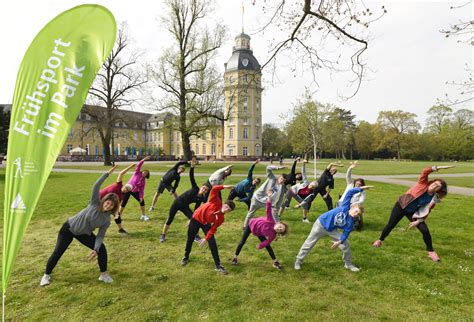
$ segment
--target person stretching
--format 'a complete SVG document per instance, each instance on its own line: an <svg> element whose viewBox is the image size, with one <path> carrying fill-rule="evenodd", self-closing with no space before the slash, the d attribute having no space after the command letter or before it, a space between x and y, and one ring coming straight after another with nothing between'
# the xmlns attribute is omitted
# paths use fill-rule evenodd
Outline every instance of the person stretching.
<svg viewBox="0 0 474 322"><path fill-rule="evenodd" d="M150 175L149 170L141 170L142 166L145 161L150 159L149 155L137 163L135 171L133 175L129 180L127 184L132 187L131 191L124 194L123 198L119 212L121 217L130 197L131 196L139 202L140 206L141 215L140 219L146 221L151 219L146 215L145 210L144 192L146 183L146 179L149 179Z"/></svg>
<svg viewBox="0 0 474 322"><path fill-rule="evenodd" d="M191 220L193 213L190 208L191 203L195 203L195 211L203 202L207 201L205 197L208 192L211 189L205 184L200 187L197 184L194 177L194 171L196 163L196 159L194 157L191 162L191 167L189 172L189 176L191 184L191 188L180 195L174 200L169 210L168 217L163 227L162 233L160 236L160 242L166 242L166 236L177 212L179 211L183 212L186 217Z"/></svg>
<svg viewBox="0 0 474 322"><path fill-rule="evenodd" d="M318 185L317 181L310 182L307 177L305 166L308 160L303 160L302 166L301 168L302 182L294 185L287 191L285 205L290 203L292 198L296 199L300 204L296 207L303 206L303 223L311 223L307 218L311 206L311 202L309 196L313 194ZM284 211L286 206L281 206L279 216L281 217ZM307 198L308 198L308 202L302 203Z"/></svg>
<svg viewBox="0 0 474 322"><path fill-rule="evenodd" d="M94 184L92 190L92 195L88 206L72 217L69 218L62 226L58 234L57 242L54 250L47 262L45 272L40 282L40 286L45 286L51 284L51 274L59 260L71 243L74 238L84 245L92 250L88 257L91 260L97 257L100 270L99 280L108 283L114 282L107 270L107 252L103 241L106 231L110 224L110 216L116 212L119 206L119 200L117 195L113 193L108 194L102 198L99 197L99 191L101 185L111 173L115 170L116 165L107 172L102 175ZM98 228L99 230L97 236L92 232Z"/></svg>
<svg viewBox="0 0 474 322"><path fill-rule="evenodd" d="M273 193L271 198L272 202L272 211L275 222L280 222L279 215L279 210L287 190L287 188L285 185L288 178L288 174L281 174L277 179L272 171L277 170L283 169L286 167L274 166L271 165L266 167L267 180L257 189L253 195L251 200L251 204L243 224L243 229L248 225L248 221L252 218L257 210L266 206L267 195L267 191L272 189Z"/></svg>
<svg viewBox="0 0 474 322"><path fill-rule="evenodd" d="M110 193L115 193L118 197L120 203L123 199L123 193L131 192L132 186L128 184L122 185L123 176L136 164L133 163L127 167L119 173L117 177L116 182L100 190L99 195L100 199L101 199ZM124 235L128 234L126 230L123 228L122 224L121 215L118 210L114 215L115 222L119 228L118 233Z"/></svg>
<svg viewBox="0 0 474 322"><path fill-rule="evenodd" d="M356 161L350 164L346 173L346 179L347 185L343 194L337 203L337 205L341 204L345 197L348 191L353 188L358 187L365 186L365 180L362 178L352 179L352 169L358 166ZM351 200L351 204L355 203L362 204L364 203L366 195L365 196L365 191L363 191L354 195ZM360 231L363 226L363 214L354 219L354 229Z"/></svg>
<svg viewBox="0 0 474 322"><path fill-rule="evenodd" d="M149 211L153 211L156 203L160 195L161 195L166 188L175 199L178 197L176 190L179 184L180 180L180 174L185 171L185 165L190 163L186 161L179 161L169 170L165 174L161 179L156 192L155 193ZM174 186L173 184L174 181Z"/></svg>
<svg viewBox="0 0 474 322"><path fill-rule="evenodd" d="M261 182L260 178L253 178L253 171L255 167L260 161L258 158L250 167L249 169L247 178L239 182L229 193L228 200L233 200L237 197L239 198L238 201L243 202L247 205L248 209L250 208L251 199L255 190L257 185Z"/></svg>
<svg viewBox="0 0 474 322"><path fill-rule="evenodd" d="M186 266L189 262L189 258L192 248L193 242L199 230L202 229L206 235L205 238L200 240L199 243L200 247L204 247L208 242L215 265L217 271L223 274L227 274L226 269L222 266L219 258L218 249L214 235L216 233L217 229L224 221L224 216L225 214L234 210L235 206L234 201L228 200L223 204L218 194L222 189L229 188L233 188L233 186L216 185L211 189L208 202L200 206L194 213L192 218L189 223L187 240L185 250L184 257L182 258L181 265Z"/></svg>
<svg viewBox="0 0 474 322"><path fill-rule="evenodd" d="M330 163L323 172L318 180L318 185L314 192L314 196L308 201L310 202L320 194L325 202L327 206L328 210L333 209L332 199L330 195L330 191L334 188L334 180L333 176L337 173L337 167L342 167L342 164Z"/></svg>
<svg viewBox="0 0 474 322"><path fill-rule="evenodd" d="M332 249L339 247L341 250L343 255L344 267L354 272L361 270L354 265L353 265L349 241L347 240L353 228L353 219L364 212L364 208L358 204L350 204L350 201L353 195L360 192L364 189L370 188L367 186L363 187L350 189L341 205L341 206L328 211L320 216L318 218L313 225L312 230L303 244L296 258L294 266L295 270L300 270L303 260L319 239L326 235L330 236L333 240ZM342 234L336 230L337 228L342 229L343 233Z"/></svg>
<svg viewBox="0 0 474 322"><path fill-rule="evenodd" d="M381 247L382 243L392 230L404 216L411 220L417 223L410 223L410 227L417 227L422 234L428 255L433 261L440 261L440 258L433 248L431 235L427 225L424 221L415 220L418 216L414 217L415 213L420 210L426 214L421 217L426 217L427 215L439 200L447 195L447 183L441 179L436 179L432 181L428 181L428 176L434 171L452 168L452 166L434 166L423 169L417 183L409 189L406 193L399 197L398 201L394 205L388 222L384 228L378 240L373 243L373 247Z"/></svg>
<svg viewBox="0 0 474 322"><path fill-rule="evenodd" d="M274 191L270 190L267 192L266 211L266 217L251 218L249 222L249 225L245 227L241 240L238 245L231 263L233 265L237 265L239 255L250 234L252 233L259 238L261 242L257 248L260 249L266 248L273 262L273 268L282 269L281 264L277 260L273 250L270 244L271 244L278 234L284 237L287 233L288 227L286 223L280 222L275 222L272 213L272 206L271 197Z"/></svg>

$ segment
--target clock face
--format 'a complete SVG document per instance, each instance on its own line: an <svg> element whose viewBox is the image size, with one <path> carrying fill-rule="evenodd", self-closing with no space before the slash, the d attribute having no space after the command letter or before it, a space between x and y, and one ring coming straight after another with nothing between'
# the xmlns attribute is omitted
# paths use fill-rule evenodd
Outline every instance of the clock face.
<svg viewBox="0 0 474 322"><path fill-rule="evenodd" d="M246 67L248 65L249 61L247 58L243 58L242 61L242 65Z"/></svg>
<svg viewBox="0 0 474 322"><path fill-rule="evenodd" d="M229 82L232 83L234 82L234 77L232 76L229 77Z"/></svg>

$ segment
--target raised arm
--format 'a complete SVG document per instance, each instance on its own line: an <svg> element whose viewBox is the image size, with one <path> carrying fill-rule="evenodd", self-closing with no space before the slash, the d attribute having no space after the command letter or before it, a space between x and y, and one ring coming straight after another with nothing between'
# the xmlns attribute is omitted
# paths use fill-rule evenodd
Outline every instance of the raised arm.
<svg viewBox="0 0 474 322"><path fill-rule="evenodd" d="M141 169L142 166L144 162L150 158L148 155L147 157L146 157L137 163L134 173L135 174L140 173Z"/></svg>
<svg viewBox="0 0 474 322"><path fill-rule="evenodd" d="M106 179L109 175L110 171L109 169L109 172L104 173L101 177L100 176L94 184L92 190L90 203L95 204L99 204L100 202L100 193L99 195L101 185ZM116 166L111 169L111 170L115 169Z"/></svg>
<svg viewBox="0 0 474 322"><path fill-rule="evenodd" d="M363 189L359 188L353 188L349 190L346 195L340 206L341 207L346 211L350 209L351 204L350 203L351 200L354 195L355 194L363 191Z"/></svg>
<svg viewBox="0 0 474 322"><path fill-rule="evenodd" d="M218 202L220 201L219 196L219 191L223 190L224 189L224 185L217 185L213 187L212 188L209 197L208 202L213 203L213 204Z"/></svg>
<svg viewBox="0 0 474 322"><path fill-rule="evenodd" d="M251 181L252 181L253 177L253 171L257 163L258 164L260 160L261 159L257 159L250 167L248 173L247 179Z"/></svg>
<svg viewBox="0 0 474 322"><path fill-rule="evenodd" d="M216 171L210 176L209 181L210 182L212 186L219 184L219 179L221 179L223 177L223 173L227 170L231 168L232 168L233 165L229 165L229 166L224 167Z"/></svg>
<svg viewBox="0 0 474 322"><path fill-rule="evenodd" d="M191 185L193 188L197 188L198 187L196 182L195 180L194 173L194 169L195 169L194 165L191 165L191 167L189 172L189 176L191 184Z"/></svg>
<svg viewBox="0 0 474 322"><path fill-rule="evenodd" d="M298 158L296 159L295 159L293 163L291 168L290 175L293 179L294 178L296 173L296 165L299 160L299 158Z"/></svg>
<svg viewBox="0 0 474 322"><path fill-rule="evenodd" d="M180 161L176 163L171 169L176 170L180 167L179 166L185 165L190 163L186 161Z"/></svg>
<svg viewBox="0 0 474 322"><path fill-rule="evenodd" d="M301 166L301 171L303 182L308 182L308 179L306 173L306 165L307 161L305 160L304 160Z"/></svg>
<svg viewBox="0 0 474 322"><path fill-rule="evenodd" d="M273 221L274 223L274 220L272 212L272 205L271 198L269 197L266 202L266 219L269 221Z"/></svg>
<svg viewBox="0 0 474 322"><path fill-rule="evenodd" d="M357 165L357 161L353 162L351 162L351 164L348 168L347 172L346 173L346 180L347 184L351 184L353 183L352 174L352 169L356 167Z"/></svg>
<svg viewBox="0 0 474 322"><path fill-rule="evenodd" d="M120 172L117 178L117 181L115 182L122 182L123 178L123 177L128 171L129 170L134 166L137 164L133 163L131 164Z"/></svg>

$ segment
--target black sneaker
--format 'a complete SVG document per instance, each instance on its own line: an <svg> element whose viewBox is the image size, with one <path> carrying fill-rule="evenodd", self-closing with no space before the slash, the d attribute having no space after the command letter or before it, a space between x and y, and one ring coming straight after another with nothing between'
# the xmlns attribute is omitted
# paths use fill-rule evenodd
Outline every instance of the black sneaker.
<svg viewBox="0 0 474 322"><path fill-rule="evenodd" d="M199 243L201 240L200 236L198 235L196 235L194 239L194 241Z"/></svg>
<svg viewBox="0 0 474 322"><path fill-rule="evenodd" d="M186 266L189 262L189 258L183 257L181 261L181 266Z"/></svg>
<svg viewBox="0 0 474 322"><path fill-rule="evenodd" d="M124 229L122 228L118 230L118 233L122 235L128 235L128 232Z"/></svg>
<svg viewBox="0 0 474 322"><path fill-rule="evenodd" d="M165 234L161 234L160 237L160 243L162 243L166 241L166 235Z"/></svg>
<svg viewBox="0 0 474 322"><path fill-rule="evenodd" d="M238 264L238 260L237 257L235 257L231 260L231 264L233 265L237 265Z"/></svg>
<svg viewBox="0 0 474 322"><path fill-rule="evenodd" d="M226 269L221 265L218 266L217 265L215 270L220 273L224 275L227 275L228 273Z"/></svg>
<svg viewBox="0 0 474 322"><path fill-rule="evenodd" d="M283 269L282 265L277 261L274 261L273 263L273 267L279 270Z"/></svg>

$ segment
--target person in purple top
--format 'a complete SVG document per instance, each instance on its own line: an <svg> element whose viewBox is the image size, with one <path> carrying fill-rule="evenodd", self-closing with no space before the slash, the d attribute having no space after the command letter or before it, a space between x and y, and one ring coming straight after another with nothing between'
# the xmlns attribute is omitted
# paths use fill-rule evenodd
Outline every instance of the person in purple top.
<svg viewBox="0 0 474 322"><path fill-rule="evenodd" d="M359 204L355 203L351 205L350 201L355 194L360 193L365 189L372 187L370 186L364 186L362 187L350 189L347 193L340 207L330 210L320 216L315 222L310 233L301 248L296 258L294 266L295 270L300 270L303 260L319 239L326 235L330 236L334 240L331 248L336 249L338 246L342 251L345 268L357 273L360 269L353 264L349 241L347 240L352 230L354 223L354 218L364 213L364 208ZM337 229L343 230L343 233L338 232Z"/></svg>
<svg viewBox="0 0 474 322"><path fill-rule="evenodd" d="M140 170L144 162L150 159L149 155L137 163L133 176L129 180L127 184L133 188L131 190L123 195L123 198L119 212L119 216L121 217L131 195L135 199L140 203L141 216L140 220L148 221L149 219L145 212L144 192L146 183L146 179L150 178L150 174L149 170Z"/></svg>
<svg viewBox="0 0 474 322"><path fill-rule="evenodd" d="M232 260L232 265L237 265L238 261L238 256L243 246L251 233L252 233L259 238L261 242L257 248L260 249L266 248L273 261L273 268L282 269L281 265L277 260L273 250L270 245L277 235L278 234L283 236L287 234L288 228L287 224L282 222L275 222L272 213L272 208L271 197L274 191L270 190L267 193L268 198L266 202L266 217L261 217L250 219L249 223L245 228L240 242L237 247L235 254Z"/></svg>

